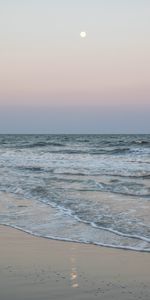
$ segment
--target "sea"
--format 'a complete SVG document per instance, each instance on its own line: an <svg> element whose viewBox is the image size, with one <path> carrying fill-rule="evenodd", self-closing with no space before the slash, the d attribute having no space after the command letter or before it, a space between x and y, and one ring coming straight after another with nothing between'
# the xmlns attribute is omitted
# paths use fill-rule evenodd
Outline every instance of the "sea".
<svg viewBox="0 0 150 300"><path fill-rule="evenodd" d="M124 135L120 134L100 135L47 135L0 135L0 224L16 228L34 235L56 240L71 241L102 246L132 250L150 252L150 135Z"/></svg>

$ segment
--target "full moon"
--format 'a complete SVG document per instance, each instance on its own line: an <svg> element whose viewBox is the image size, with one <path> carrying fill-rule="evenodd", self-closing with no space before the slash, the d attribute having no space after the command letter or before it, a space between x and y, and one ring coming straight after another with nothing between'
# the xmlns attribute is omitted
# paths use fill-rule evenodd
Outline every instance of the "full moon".
<svg viewBox="0 0 150 300"><path fill-rule="evenodd" d="M81 33L80 31L80 36L81 38L85 38L87 34L85 33L87 32L82 31Z"/></svg>

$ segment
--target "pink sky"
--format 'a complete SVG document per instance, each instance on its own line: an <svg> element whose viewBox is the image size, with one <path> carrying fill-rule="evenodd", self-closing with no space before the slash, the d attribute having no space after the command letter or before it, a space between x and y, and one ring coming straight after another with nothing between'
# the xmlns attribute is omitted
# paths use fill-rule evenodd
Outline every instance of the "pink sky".
<svg viewBox="0 0 150 300"><path fill-rule="evenodd" d="M22 4L17 0L13 1L1 1L0 8L0 33L1 37L0 74L0 106L7 106L9 110L13 105L38 107L45 106L93 106L104 106L109 107L121 105L128 108L133 107L149 108L150 94L150 6L149 1L122 1L114 0L112 6L112 1L108 0L104 1L61 1L27 1ZM84 29L87 33L86 39L81 39L80 33Z"/></svg>

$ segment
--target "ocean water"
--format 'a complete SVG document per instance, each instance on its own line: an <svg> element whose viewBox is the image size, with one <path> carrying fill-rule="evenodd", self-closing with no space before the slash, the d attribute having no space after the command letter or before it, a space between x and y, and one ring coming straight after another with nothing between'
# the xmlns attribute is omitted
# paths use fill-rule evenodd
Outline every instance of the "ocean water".
<svg viewBox="0 0 150 300"><path fill-rule="evenodd" d="M150 135L0 135L0 224L8 225L36 235L54 239L80 242L119 248L150 252Z"/></svg>

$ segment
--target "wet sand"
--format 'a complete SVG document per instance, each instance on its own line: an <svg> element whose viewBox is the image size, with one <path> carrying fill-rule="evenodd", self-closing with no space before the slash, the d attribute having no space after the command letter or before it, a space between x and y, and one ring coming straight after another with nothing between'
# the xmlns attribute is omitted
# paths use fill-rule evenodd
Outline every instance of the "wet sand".
<svg viewBox="0 0 150 300"><path fill-rule="evenodd" d="M139 299L146 300L150 300L150 253L142 253L131 251L119 250L96 246L50 240L31 236L18 230L13 229L6 226L0 226L0 300L29 300L78 299L80 300L85 299L90 300L94 299L109 300L135 300Z"/></svg>

